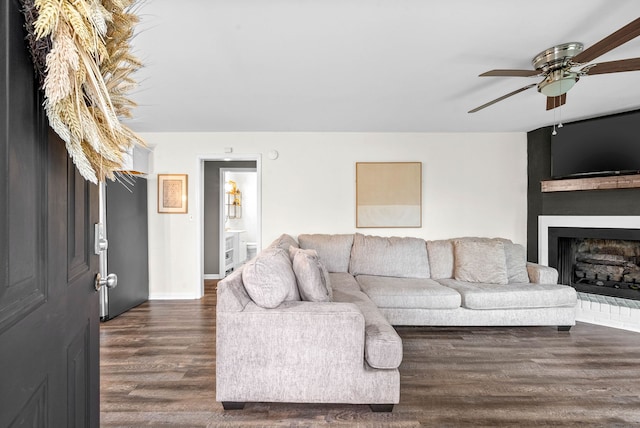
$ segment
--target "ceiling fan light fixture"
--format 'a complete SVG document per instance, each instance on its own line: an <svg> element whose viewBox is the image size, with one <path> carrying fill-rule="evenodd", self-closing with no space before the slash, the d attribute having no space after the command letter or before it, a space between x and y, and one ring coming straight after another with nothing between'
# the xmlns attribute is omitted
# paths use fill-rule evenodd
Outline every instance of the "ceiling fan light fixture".
<svg viewBox="0 0 640 428"><path fill-rule="evenodd" d="M556 97L566 93L572 88L579 79L578 73L568 71L558 70L553 72L544 80L538 84L538 91L548 97Z"/></svg>

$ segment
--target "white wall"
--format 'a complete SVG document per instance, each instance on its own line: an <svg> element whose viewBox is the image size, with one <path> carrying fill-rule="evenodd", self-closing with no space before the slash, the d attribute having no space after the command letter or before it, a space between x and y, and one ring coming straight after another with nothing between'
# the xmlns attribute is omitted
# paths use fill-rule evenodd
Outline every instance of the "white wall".
<svg viewBox="0 0 640 428"><path fill-rule="evenodd" d="M199 298L201 287L200 240L200 157L224 156L225 147L232 147L234 155L262 154L262 241L265 246L283 232L295 236L301 233L362 233L389 236L414 236L429 239L449 238L459 236L501 236L526 245L527 164L526 133L192 133L148 133L140 135L154 148L153 168L149 177L149 230L150 298ZM397 229L355 229L355 163L362 161L419 161L423 163L423 228ZM189 173L189 213L185 215L157 214L157 186L156 177L158 173ZM266 155L271 149L279 152L278 160L270 160Z"/></svg>

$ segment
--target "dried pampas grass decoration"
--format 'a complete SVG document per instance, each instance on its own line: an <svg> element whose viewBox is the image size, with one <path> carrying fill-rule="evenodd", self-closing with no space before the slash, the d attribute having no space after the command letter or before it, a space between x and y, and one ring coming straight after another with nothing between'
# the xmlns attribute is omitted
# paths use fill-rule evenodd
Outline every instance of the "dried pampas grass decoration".
<svg viewBox="0 0 640 428"><path fill-rule="evenodd" d="M66 149L80 173L86 180L96 183L106 178L113 179L114 173L122 167L124 153L135 144L146 145L133 131L120 122L119 118L132 118L131 110L136 104L126 96L137 85L132 76L143 64L131 53L130 43L138 17L132 12L138 0L22 0L27 32L27 40L41 87L45 96L44 106L50 125L66 144Z"/></svg>

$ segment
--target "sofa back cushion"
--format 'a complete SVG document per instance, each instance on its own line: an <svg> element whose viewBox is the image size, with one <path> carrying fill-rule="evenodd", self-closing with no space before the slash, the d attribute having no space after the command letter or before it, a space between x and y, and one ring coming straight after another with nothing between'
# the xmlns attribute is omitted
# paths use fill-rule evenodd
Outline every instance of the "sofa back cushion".
<svg viewBox="0 0 640 428"><path fill-rule="evenodd" d="M298 236L298 240L301 248L306 249L312 249L316 251L320 260L329 272L348 272L350 255L354 237L350 234L303 234Z"/></svg>
<svg viewBox="0 0 640 428"><path fill-rule="evenodd" d="M496 240L471 240L463 239L454 241L454 255L455 265L454 276L456 280L479 283L500 284L508 284L508 280L504 242Z"/></svg>
<svg viewBox="0 0 640 428"><path fill-rule="evenodd" d="M365 235L357 233L352 247L349 271L352 275L370 275L411 278L429 278L430 274L426 243L423 239L418 238L382 237Z"/></svg>
<svg viewBox="0 0 640 428"><path fill-rule="evenodd" d="M332 289L328 271L324 265L320 261L316 251L310 249L306 250L292 247L291 246L289 251L297 284L301 299L305 301L322 302L327 302L332 300Z"/></svg>
<svg viewBox="0 0 640 428"><path fill-rule="evenodd" d="M242 280L247 293L256 304L264 308L274 308L280 305L283 301L296 300L300 300L298 289L290 258L288 252L276 247L277 248L269 248L263 251L256 257L245 264L242 270Z"/></svg>
<svg viewBox="0 0 640 428"><path fill-rule="evenodd" d="M431 279L449 279L454 277L454 256L453 241L449 240L437 240L435 241L427 241L427 248L430 271Z"/></svg>

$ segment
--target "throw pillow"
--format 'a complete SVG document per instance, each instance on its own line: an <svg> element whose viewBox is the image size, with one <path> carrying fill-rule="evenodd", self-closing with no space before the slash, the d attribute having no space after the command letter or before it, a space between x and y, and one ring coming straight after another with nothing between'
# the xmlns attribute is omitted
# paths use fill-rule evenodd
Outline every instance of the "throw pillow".
<svg viewBox="0 0 640 428"><path fill-rule="evenodd" d="M293 263L295 256L298 252L303 252L309 255L318 257L317 251L312 249L305 249L299 248L292 246L290 246L288 250L290 259Z"/></svg>
<svg viewBox="0 0 640 428"><path fill-rule="evenodd" d="M468 240L455 240L454 245L455 269L454 276L456 280L479 283L500 284L508 284L508 281L504 243L497 240L476 241Z"/></svg>
<svg viewBox="0 0 640 428"><path fill-rule="evenodd" d="M332 290L328 272L326 268L320 261L314 250L302 250L300 251L295 251L293 262L293 269L297 282L300 295L302 300L318 302L327 302L332 300Z"/></svg>
<svg viewBox="0 0 640 428"><path fill-rule="evenodd" d="M299 246L294 238L287 234L282 234L271 243L268 248L280 248L288 252L289 246L293 246L297 248Z"/></svg>
<svg viewBox="0 0 640 428"><path fill-rule="evenodd" d="M526 265L526 252L524 247L521 244L505 243L504 246L506 258L506 262L508 279L508 283L529 283L529 277Z"/></svg>
<svg viewBox="0 0 640 428"><path fill-rule="evenodd" d="M255 258L244 265L242 272L242 278L245 289L253 301L259 306L266 308L274 308L280 305L284 300L300 300L292 265L287 252L279 248L271 248L263 251Z"/></svg>
<svg viewBox="0 0 640 428"><path fill-rule="evenodd" d="M313 249L317 251L318 255L329 272L348 272L351 249L353 244L354 236L350 234L303 234L298 236L299 246L305 249Z"/></svg>

